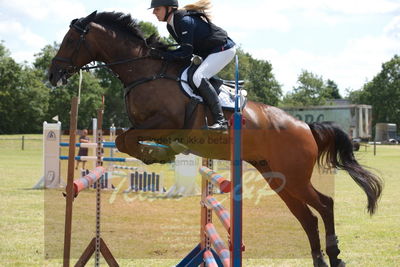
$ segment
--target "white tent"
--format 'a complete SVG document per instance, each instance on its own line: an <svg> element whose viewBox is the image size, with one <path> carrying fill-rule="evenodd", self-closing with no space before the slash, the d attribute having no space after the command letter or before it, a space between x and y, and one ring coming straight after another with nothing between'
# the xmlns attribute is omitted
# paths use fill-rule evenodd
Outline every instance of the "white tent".
<svg viewBox="0 0 400 267"><path fill-rule="evenodd" d="M182 154L178 154L175 158L175 184L170 188L166 194L166 197L183 197L196 195L200 194L200 190L198 184L196 183L196 179L199 175L198 172L201 162L201 158L196 156L192 154L186 155Z"/></svg>

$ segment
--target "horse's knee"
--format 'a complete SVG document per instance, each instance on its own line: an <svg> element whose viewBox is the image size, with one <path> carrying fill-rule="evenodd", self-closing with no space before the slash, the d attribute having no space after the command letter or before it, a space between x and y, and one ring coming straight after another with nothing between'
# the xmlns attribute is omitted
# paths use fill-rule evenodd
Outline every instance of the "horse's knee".
<svg viewBox="0 0 400 267"><path fill-rule="evenodd" d="M323 200L323 202L332 213L333 211L334 205L334 201L332 197L328 196L324 196L326 197Z"/></svg>
<svg viewBox="0 0 400 267"><path fill-rule="evenodd" d="M115 140L115 144L117 149L121 152L125 153L127 152L125 144L125 137L124 133L119 135L118 135Z"/></svg>

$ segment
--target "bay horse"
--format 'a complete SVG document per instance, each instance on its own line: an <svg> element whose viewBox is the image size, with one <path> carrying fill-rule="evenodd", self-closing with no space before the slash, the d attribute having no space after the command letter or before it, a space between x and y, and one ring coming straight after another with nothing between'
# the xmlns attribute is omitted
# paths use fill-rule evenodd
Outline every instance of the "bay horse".
<svg viewBox="0 0 400 267"><path fill-rule="evenodd" d="M171 161L182 149L202 157L226 160L230 160L230 147L226 133L203 130L206 118L211 118L209 110L202 104L198 104L191 113L187 110L192 100L180 90L178 75L187 62L168 62L148 56L152 46L165 50L153 36L145 39L135 20L129 15L113 12L94 13L86 17L73 20L49 69L49 80L54 87L61 82L66 83L68 78L91 61L100 61L116 74L125 86L125 102L128 115L132 123L132 128L117 137L116 144L119 150L141 160L146 164ZM314 166L318 164L326 168L345 169L366 194L368 202L367 209L371 215L375 212L382 189L381 179L361 166L353 155L352 143L347 134L333 123L319 123L307 124L294 118L278 108L260 103L249 101L242 111L245 122L243 129L243 160L250 163L265 177L272 173L281 173L285 179L265 179L276 192L300 223L308 236L314 266L328 266L324 259L319 238L317 218L308 207L312 207L319 212L324 222L326 237L326 252L329 258L330 266L345 266L345 262L338 258L340 252L334 224L334 203L332 198L317 191L310 182ZM158 150L141 143L146 140L166 145ZM225 116L229 118L233 112L225 110Z"/></svg>

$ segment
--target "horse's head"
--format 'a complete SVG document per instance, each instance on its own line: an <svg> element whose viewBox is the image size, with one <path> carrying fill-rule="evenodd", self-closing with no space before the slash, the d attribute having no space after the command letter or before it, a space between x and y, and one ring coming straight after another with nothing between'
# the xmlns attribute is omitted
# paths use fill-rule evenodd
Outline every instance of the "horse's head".
<svg viewBox="0 0 400 267"><path fill-rule="evenodd" d="M153 46L162 49L167 49L167 46L161 44L156 36L153 35L146 39L143 34L137 21L128 14L124 14L119 12L94 12L87 17L72 20L69 30L65 36L56 55L53 59L49 72L49 79L52 85L66 84L68 78L84 66L92 61L99 61L103 62L121 77L131 77L133 73L117 73L121 70L126 71L128 64L133 64L138 59L143 60L149 58L150 47ZM159 61L156 66L158 68Z"/></svg>
<svg viewBox="0 0 400 267"><path fill-rule="evenodd" d="M56 55L52 61L49 72L49 79L52 85L66 84L68 78L73 74L78 71L81 67L94 60L94 55L89 44L90 32L90 23L96 16L96 11L86 17L79 19L75 19L71 21L70 28L64 38Z"/></svg>

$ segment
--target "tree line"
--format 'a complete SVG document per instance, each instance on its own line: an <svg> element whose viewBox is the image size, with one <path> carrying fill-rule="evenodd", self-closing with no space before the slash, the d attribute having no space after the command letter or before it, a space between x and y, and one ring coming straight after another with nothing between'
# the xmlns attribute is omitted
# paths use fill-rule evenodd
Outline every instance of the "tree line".
<svg viewBox="0 0 400 267"><path fill-rule="evenodd" d="M52 87L48 81L48 68L59 47L57 43L45 46L34 57L34 61L31 65L26 63L18 64L11 56L3 41L0 44L0 134L25 133L41 133L43 121L51 122L53 117L57 115L62 122L65 130L69 124L70 97L77 95L79 79L79 75L75 75L70 78L68 84L58 87ZM274 76L272 64L268 61L256 59L239 47L237 52L240 63L240 78L246 81L245 87L248 92L249 99L270 105L283 107L294 106L324 105L330 99L342 99L337 84L331 80L325 80L320 76L304 69L298 77L297 84L289 94L283 95L281 86ZM107 69L102 68L83 73L82 91L79 110L78 128L91 128L91 118L96 117L96 110L101 106L103 94L105 98L104 128L108 128L113 124L118 127L131 127L125 111L123 92L123 84ZM369 104L373 105L374 122L393 122L400 125L400 59L397 55L382 65L382 71L376 75L372 81L368 82L359 91L350 91L347 99L356 104ZM153 34L158 34L156 27L149 22L140 22L141 29L147 37ZM219 73L219 77L226 79L234 79L234 61ZM163 38L164 42L171 43L171 38Z"/></svg>

